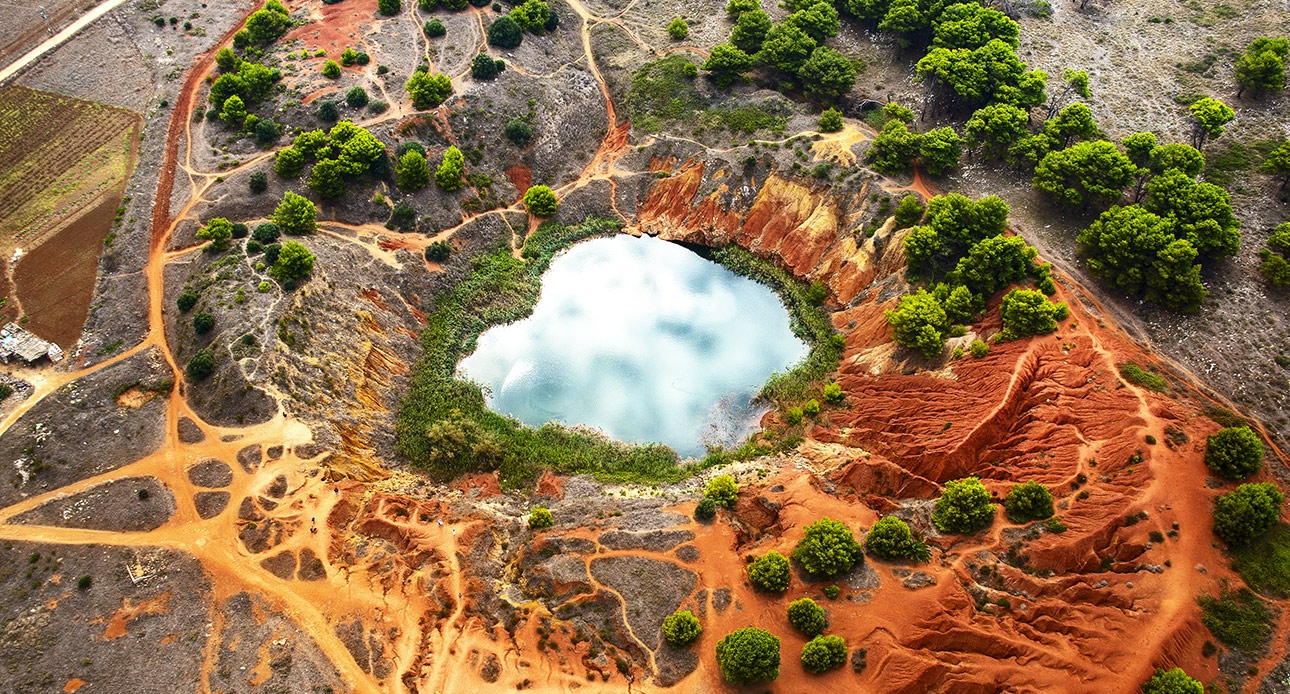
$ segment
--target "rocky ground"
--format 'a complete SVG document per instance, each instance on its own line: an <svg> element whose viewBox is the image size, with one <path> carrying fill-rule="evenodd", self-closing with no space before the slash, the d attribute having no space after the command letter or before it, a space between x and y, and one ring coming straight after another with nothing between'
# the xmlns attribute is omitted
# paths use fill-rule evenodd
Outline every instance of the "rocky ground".
<svg viewBox="0 0 1290 694"><path fill-rule="evenodd" d="M1205 475L1202 440L1219 426L1201 413L1217 394L1285 436L1285 376L1271 359L1285 348L1283 297L1267 293L1253 271L1254 254L1285 208L1258 174L1235 190L1246 232L1242 254L1208 278L1213 295L1198 317L1175 317L1104 294L1083 272L1070 241L1086 220L1056 216L1015 175L970 164L942 180L891 181L860 166L872 129L852 118L841 133L815 134L816 109L752 83L723 93L701 78L694 84L707 116L683 122L630 122L632 76L644 63L670 55L697 61L730 30L721 5L711 0L552 2L560 28L505 52L483 45L493 7L377 15L374 0L288 3L297 26L259 58L283 71L282 87L256 111L286 126L279 142L261 147L204 116L213 49L229 39L251 4L168 0L160 13L189 18L200 31L155 26L156 9L127 3L26 72L23 83L143 112L143 142L122 227L103 254L94 302L78 352L56 369L14 371L15 393L1 404L0 459L13 462L10 485L0 485L1 684L15 691L248 691L717 690L721 685L712 647L724 633L753 623L782 636L784 660L774 691L1133 691L1160 665L1246 691L1281 691L1288 627L1281 624L1261 655L1209 654L1194 597L1236 578L1208 530L1212 497L1226 485ZM434 484L394 453L394 417L421 349L416 338L440 295L464 278L470 256L503 243L517 250L534 223L516 200L537 182L557 189L561 223L616 217L629 231L710 247L735 243L829 289L829 307L847 346L838 375L847 403L814 419L797 450L723 468L742 483L738 503L709 524L691 519L706 474L674 485L634 486L544 475L533 490L503 493L494 474ZM998 345L983 359L924 361L891 343L883 313L906 288L900 240L880 197L928 186L1002 196L1013 206L1012 226L1058 265L1072 316L1055 335ZM1256 4L1238 17L1144 4L1054 8L1052 19L1023 18L1023 57L1054 74L1069 66L1091 69L1094 112L1112 137L1147 127L1181 138L1182 109L1166 99L1197 89L1235 100L1225 77L1171 68L1192 45L1239 47L1285 11ZM339 108L393 149L417 140L433 161L451 143L466 151L473 184L449 195L433 185L410 195L369 177L319 208L319 231L303 240L318 258L310 280L287 290L240 245L224 253L203 252L194 233L212 216L256 226L287 190L308 191L269 172L269 190L254 195L246 184L297 131L323 127L316 107L361 85L388 110ZM799 569L785 597L762 595L748 585L744 561L773 549L789 554L807 524L823 515L843 519L860 535L885 513L903 517L933 548L929 564L868 560L837 580L839 598ZM1003 521L971 537L939 535L928 516L941 483L978 474L998 498L1017 480L1038 479L1054 489L1065 532ZM911 56L846 22L836 45L867 64L855 95L918 103ZM854 665L816 678L795 661L804 639L786 623L785 602L806 595L822 602ZM401 85L422 61L453 77L454 95L442 109L416 113ZM1285 135L1282 97L1244 105L1228 140ZM677 608L692 609L705 626L698 645L679 651L662 642L661 620ZM1163 396L1120 382L1115 366L1128 359L1172 372L1173 389ZM756 108L776 126L729 132L705 117L727 108ZM509 64L496 82L473 81L468 61L483 49ZM351 46L374 58L328 81L319 68ZM416 229L396 232L383 226L396 202L416 208ZM197 382L183 368L201 348L215 354L216 373ZM505 122L526 116L535 139L519 149L502 135ZM1141 110L1125 103L1145 74L1162 97ZM1000 330L995 306L952 347ZM557 525L535 533L524 522L534 505L550 506ZM664 30L673 15L690 20L690 37L673 43ZM449 241L455 252L442 264L423 259L433 241ZM449 28L446 38L426 39L419 27L433 15ZM191 317L210 312L215 328L198 335ZM189 312L175 306L185 289L201 296Z"/></svg>

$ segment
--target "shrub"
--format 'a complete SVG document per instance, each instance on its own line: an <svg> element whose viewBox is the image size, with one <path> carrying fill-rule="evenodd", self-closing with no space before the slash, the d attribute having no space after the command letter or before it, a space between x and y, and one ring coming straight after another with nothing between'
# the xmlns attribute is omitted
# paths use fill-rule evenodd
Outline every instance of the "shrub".
<svg viewBox="0 0 1290 694"><path fill-rule="evenodd" d="M799 631L808 636L816 636L823 632L827 625L824 610L812 598L805 597L791 602L787 609L787 616L791 624Z"/></svg>
<svg viewBox="0 0 1290 694"><path fill-rule="evenodd" d="M934 524L943 532L968 534L976 532L990 523L995 513L995 505L990 502L990 494L976 476L947 482L941 495L938 499L931 518Z"/></svg>
<svg viewBox="0 0 1290 694"><path fill-rule="evenodd" d="M1168 382L1163 378L1146 370L1131 362L1127 362L1119 367L1120 374L1128 382L1156 392L1164 392L1168 387Z"/></svg>
<svg viewBox="0 0 1290 694"><path fill-rule="evenodd" d="M464 157L460 149L451 145L445 152L442 160L435 173L436 184L443 190L449 192L455 191L462 187L463 183L462 177L464 172Z"/></svg>
<svg viewBox="0 0 1290 694"><path fill-rule="evenodd" d="M214 327L215 321L214 316L210 313L202 311L195 314L192 321L195 332L199 335L207 333Z"/></svg>
<svg viewBox="0 0 1290 694"><path fill-rule="evenodd" d="M847 648L844 638L831 634L830 636L817 636L802 647L800 657L803 668L809 672L819 674L842 666L847 661Z"/></svg>
<svg viewBox="0 0 1290 694"><path fill-rule="evenodd" d="M727 634L716 646L716 658L722 673L727 682L738 685L749 684L776 679L779 675L780 653L780 639L769 632L752 627L747 627Z"/></svg>
<svg viewBox="0 0 1290 694"><path fill-rule="evenodd" d="M690 610L680 610L663 619L662 632L669 645L675 648L684 648L694 643L702 632L701 624Z"/></svg>
<svg viewBox="0 0 1290 694"><path fill-rule="evenodd" d="M1277 523L1284 496L1273 483L1241 484L1235 491L1220 496L1215 500L1214 521L1214 533L1229 544L1237 546L1246 544L1260 537Z"/></svg>
<svg viewBox="0 0 1290 694"><path fill-rule="evenodd" d="M932 359L940 355L944 348L944 335L948 332L949 326L947 315L940 302L931 294L921 288L915 293L902 296L895 311L886 311L887 321L892 328L893 338L896 342L906 347L919 350L925 358Z"/></svg>
<svg viewBox="0 0 1290 694"><path fill-rule="evenodd" d="M803 405L802 410L805 415L814 417L819 414L821 407L819 402L814 399L810 399L805 403Z"/></svg>
<svg viewBox="0 0 1290 694"><path fill-rule="evenodd" d="M396 186L402 191L415 191L426 187L430 179L430 172L424 154L414 149L410 149L401 155L396 166Z"/></svg>
<svg viewBox="0 0 1290 694"><path fill-rule="evenodd" d="M861 559L862 548L855 540L852 531L844 523L825 517L807 526L804 531L804 536L794 549L792 555L807 572L818 576L831 577L846 573Z"/></svg>
<svg viewBox="0 0 1290 694"><path fill-rule="evenodd" d="M265 244L272 243L280 237L280 231L278 226L270 221L257 225L251 234L251 238L261 244Z"/></svg>
<svg viewBox="0 0 1290 694"><path fill-rule="evenodd" d="M554 524L553 516L549 509L540 506L534 508L531 513L528 523L530 528L535 529L551 528Z"/></svg>
<svg viewBox="0 0 1290 694"><path fill-rule="evenodd" d="M688 35L688 24L682 18L678 17L672 20L668 26L667 30L670 37L674 40L679 41L685 39Z"/></svg>
<svg viewBox="0 0 1290 694"><path fill-rule="evenodd" d="M1008 519L1015 523L1022 523L1049 518L1054 514L1053 497L1049 489L1041 483L1029 481L1013 487L1005 498L1004 505Z"/></svg>
<svg viewBox="0 0 1290 694"><path fill-rule="evenodd" d="M548 5L542 0L526 0L512 9L508 16L522 29L539 35L545 32L547 23L552 14Z"/></svg>
<svg viewBox="0 0 1290 694"><path fill-rule="evenodd" d="M446 28L439 19L436 18L424 23L423 30L424 34L428 37L433 38L441 37L446 35Z"/></svg>
<svg viewBox="0 0 1290 694"><path fill-rule="evenodd" d="M276 156L274 168L275 173L284 178L295 178L299 177L303 170L305 163L305 156L301 151L293 147L279 151Z"/></svg>
<svg viewBox="0 0 1290 694"><path fill-rule="evenodd" d="M756 589L767 592L780 593L787 589L790 578L790 566L787 558L775 551L771 551L751 563L748 568L749 580Z"/></svg>
<svg viewBox="0 0 1290 694"><path fill-rule="evenodd" d="M785 419L789 425L797 425L801 423L803 419L803 410L799 407L789 407L785 412Z"/></svg>
<svg viewBox="0 0 1290 694"><path fill-rule="evenodd" d="M1260 471L1265 450L1258 435L1248 426L1226 428L1208 437L1205 455L1205 463L1214 472L1228 479L1239 480Z"/></svg>
<svg viewBox="0 0 1290 694"><path fill-rule="evenodd" d="M544 185L537 185L529 188L523 198L524 204L530 214L540 218L547 218L555 215L558 205L558 199L551 189Z"/></svg>
<svg viewBox="0 0 1290 694"><path fill-rule="evenodd" d="M844 402L844 395L841 386L836 383L827 383L823 389L823 397L826 402L833 405L837 405Z"/></svg>
<svg viewBox="0 0 1290 694"><path fill-rule="evenodd" d="M728 508L733 508L736 502L739 486L731 475L720 475L711 479L706 485L704 491L704 499L711 499L714 504Z"/></svg>
<svg viewBox="0 0 1290 694"><path fill-rule="evenodd" d="M1220 642L1250 655L1257 653L1271 637L1273 626L1273 616L1263 601L1246 588L1232 592L1224 583L1218 596L1202 595L1197 600L1203 611L1202 622Z"/></svg>
<svg viewBox="0 0 1290 694"><path fill-rule="evenodd" d="M346 103L353 108L361 108L369 103L369 96L363 87L359 86L354 86L346 92Z"/></svg>
<svg viewBox="0 0 1290 694"><path fill-rule="evenodd" d="M448 259L452 252L453 248L447 241L440 241L429 244L425 250L425 258L430 261L435 262L442 262Z"/></svg>
<svg viewBox="0 0 1290 694"><path fill-rule="evenodd" d="M405 89L411 96L414 108L418 110L426 110L435 108L441 105L452 92L451 79L442 73L431 75L427 72L417 71L405 83Z"/></svg>
<svg viewBox="0 0 1290 694"><path fill-rule="evenodd" d="M89 575L82 575L77 580L77 589L83 591L89 589L92 585L92 577Z"/></svg>
<svg viewBox="0 0 1290 694"><path fill-rule="evenodd" d="M896 227L900 229L912 227L921 221L925 211L925 207L918 196L913 194L902 196L896 207L894 215L896 220Z"/></svg>
<svg viewBox="0 0 1290 694"><path fill-rule="evenodd" d="M380 114L388 110L388 103L382 100L374 100L369 103L368 109L374 114Z"/></svg>
<svg viewBox="0 0 1290 694"><path fill-rule="evenodd" d="M211 241L206 247L206 251L222 251L227 249L229 240L232 236L232 225L227 219L217 217L208 221L207 225L196 232L196 238Z"/></svg>
<svg viewBox="0 0 1290 694"><path fill-rule="evenodd" d="M836 600L840 595L840 588L836 585L829 585L824 588L823 592L826 597L831 600Z"/></svg>
<svg viewBox="0 0 1290 694"><path fill-rule="evenodd" d="M471 65L471 77L477 80L492 80L501 72L505 65L503 61L499 60L495 60L485 53L479 53L474 58Z"/></svg>
<svg viewBox="0 0 1290 694"><path fill-rule="evenodd" d="M383 15L388 16L392 16L398 14L401 10L401 0L378 0L378 12Z"/></svg>
<svg viewBox="0 0 1290 694"><path fill-rule="evenodd" d="M177 307L182 312L186 312L196 305L200 297L198 292L190 288L185 288L177 300Z"/></svg>
<svg viewBox="0 0 1290 694"><path fill-rule="evenodd" d="M503 15L491 23L488 28L488 43L503 49L514 49L522 43L523 31L519 24L508 15Z"/></svg>
<svg viewBox="0 0 1290 694"><path fill-rule="evenodd" d="M251 174L248 179L248 185L251 192L257 194L265 191L268 185L267 180L267 172L259 171Z"/></svg>
<svg viewBox="0 0 1290 694"><path fill-rule="evenodd" d="M1142 694L1204 694L1204 687L1201 682L1188 676L1182 668L1174 668L1170 670L1157 669L1151 679L1142 686Z"/></svg>
<svg viewBox="0 0 1290 694"><path fill-rule="evenodd" d="M311 274L315 258L304 245L293 241L286 241L279 250L277 256L269 270L269 274L284 285L291 285Z"/></svg>
<svg viewBox="0 0 1290 694"><path fill-rule="evenodd" d="M322 74L329 79L338 79L341 75L341 67L333 60L326 60L322 69Z"/></svg>
<svg viewBox="0 0 1290 694"><path fill-rule="evenodd" d="M969 345L970 352L974 358L981 358L989 354L990 350L989 344L980 339L976 339Z"/></svg>
<svg viewBox="0 0 1290 694"><path fill-rule="evenodd" d="M695 519L701 521L710 521L715 517L717 505L711 498L705 497L697 503L694 515Z"/></svg>
<svg viewBox="0 0 1290 694"><path fill-rule="evenodd" d="M879 558L887 560L893 560L912 557L914 553L915 541L907 524L902 520L894 516L885 516L877 521L871 528L866 536L864 546L869 553Z"/></svg>
<svg viewBox="0 0 1290 694"><path fill-rule="evenodd" d="M843 126L843 121L841 113L835 108L827 108L821 115L818 123L818 127L821 132L836 132L842 130Z"/></svg>
<svg viewBox="0 0 1290 694"><path fill-rule="evenodd" d="M1232 548L1232 567L1249 587L1262 594L1277 598L1290 597L1290 526L1278 523L1271 531L1246 544Z"/></svg>
<svg viewBox="0 0 1290 694"><path fill-rule="evenodd" d="M215 365L212 352L208 349L203 349L198 351L191 357L186 366L186 373L190 380L199 381L204 379L213 373Z"/></svg>
<svg viewBox="0 0 1290 694"><path fill-rule="evenodd" d="M325 122L332 123L337 121L339 117L339 113L338 108L335 102L330 100L319 101L319 105L316 111L316 117Z"/></svg>
<svg viewBox="0 0 1290 694"><path fill-rule="evenodd" d="M257 291L261 293L267 293L271 290L272 286L268 281L261 281L257 286Z"/></svg>
<svg viewBox="0 0 1290 694"><path fill-rule="evenodd" d="M516 117L507 122L504 129L505 135L512 143L521 148L527 146L534 136L531 127L525 119Z"/></svg>
<svg viewBox="0 0 1290 694"><path fill-rule="evenodd" d="M416 222L417 214L414 208L407 204L402 202L394 206L390 218L386 223L386 229L398 229L402 231L414 231L416 227Z"/></svg>
<svg viewBox="0 0 1290 694"><path fill-rule="evenodd" d="M1058 329L1057 321L1066 317L1068 309L1064 303L1052 304L1041 291L1025 289L1013 289L1003 297L1001 308L1004 338L1011 340L1030 336L1050 333Z"/></svg>
<svg viewBox="0 0 1290 694"><path fill-rule="evenodd" d="M311 233L316 230L316 208L313 202L304 197L288 191L281 202L270 217L280 230L287 235L301 235Z"/></svg>

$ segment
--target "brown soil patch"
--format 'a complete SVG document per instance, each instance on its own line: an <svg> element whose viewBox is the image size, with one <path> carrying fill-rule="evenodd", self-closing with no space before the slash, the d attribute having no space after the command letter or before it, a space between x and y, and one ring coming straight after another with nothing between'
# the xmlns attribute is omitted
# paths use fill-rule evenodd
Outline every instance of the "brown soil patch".
<svg viewBox="0 0 1290 694"><path fill-rule="evenodd" d="M73 678L64 685L62 691L66 694L74 694L88 683L79 678Z"/></svg>
<svg viewBox="0 0 1290 694"><path fill-rule="evenodd" d="M169 599L171 594L167 592L156 597L132 606L130 598L126 597L122 607L116 611L109 621L101 639L111 641L126 635L129 623L138 617L145 614L161 614L167 612Z"/></svg>
<svg viewBox="0 0 1290 694"><path fill-rule="evenodd" d="M19 260L14 272L16 290L25 315L30 321L24 326L32 332L69 350L75 345L87 316L96 278L98 256L123 194L119 191L104 197L84 214Z"/></svg>
<svg viewBox="0 0 1290 694"><path fill-rule="evenodd" d="M137 409L158 395L156 392L151 390L145 391L136 386L130 388L118 395L115 399L118 406L128 407Z"/></svg>
<svg viewBox="0 0 1290 694"><path fill-rule="evenodd" d="M288 33L281 41L288 42L294 39L301 39L312 55L320 48L325 49L328 58L337 59L346 47L355 46L357 51L361 43L363 25L372 21L377 10L377 0L351 0L347 2L328 5L323 5L312 14L313 22L301 26Z"/></svg>
<svg viewBox="0 0 1290 694"><path fill-rule="evenodd" d="M522 165L515 165L505 170L505 174L511 182L518 190L521 196L526 192L531 185L532 173L530 168Z"/></svg>

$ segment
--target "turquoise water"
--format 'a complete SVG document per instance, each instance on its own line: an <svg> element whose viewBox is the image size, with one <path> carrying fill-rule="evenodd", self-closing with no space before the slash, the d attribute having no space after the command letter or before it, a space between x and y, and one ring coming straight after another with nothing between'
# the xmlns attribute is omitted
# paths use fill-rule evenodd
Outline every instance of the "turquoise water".
<svg viewBox="0 0 1290 694"><path fill-rule="evenodd" d="M750 400L774 372L787 370L806 356L807 346L792 334L787 311L772 290L715 264L678 245L648 237L617 236L582 242L555 258L542 279L542 294L530 318L489 329L479 337L477 350L458 365L461 374L485 386L491 407L535 427L550 421L596 428L618 440L636 443L660 442L671 446L683 457L703 455L706 445L734 445L753 432L765 407Z"/></svg>

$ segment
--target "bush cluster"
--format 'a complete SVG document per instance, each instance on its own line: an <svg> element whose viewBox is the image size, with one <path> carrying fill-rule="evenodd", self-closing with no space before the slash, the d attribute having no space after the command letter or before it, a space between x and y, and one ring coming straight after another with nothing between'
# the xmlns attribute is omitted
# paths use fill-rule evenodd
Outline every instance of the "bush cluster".
<svg viewBox="0 0 1290 694"><path fill-rule="evenodd" d="M775 551L771 551L749 564L748 573L750 581L755 588L764 592L781 593L788 588L790 577L790 566L787 558Z"/></svg>

